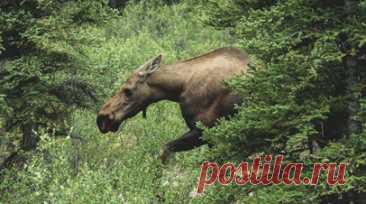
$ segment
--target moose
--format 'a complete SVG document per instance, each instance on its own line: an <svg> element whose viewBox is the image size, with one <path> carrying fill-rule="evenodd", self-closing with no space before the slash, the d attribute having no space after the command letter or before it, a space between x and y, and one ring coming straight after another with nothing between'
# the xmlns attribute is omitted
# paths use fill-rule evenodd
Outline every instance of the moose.
<svg viewBox="0 0 366 204"><path fill-rule="evenodd" d="M179 138L165 144L161 151L160 156L161 162L165 164L171 153L190 150L207 143L202 137L202 130L196 126L196 122L200 122L205 126L209 128L214 126L218 119L223 117L226 118L234 113L234 105L242 102L241 98L233 91L224 86L223 81L231 78L235 75L245 73L248 67L249 59L247 55L239 49L235 48L220 48L200 56L171 64L162 64L162 54L148 61L133 72L133 73L117 93L106 102L98 113L96 122L101 133L116 132L123 121L136 115L141 111L146 118L146 110L149 105L164 100L174 101L180 105L181 112L189 131Z"/></svg>

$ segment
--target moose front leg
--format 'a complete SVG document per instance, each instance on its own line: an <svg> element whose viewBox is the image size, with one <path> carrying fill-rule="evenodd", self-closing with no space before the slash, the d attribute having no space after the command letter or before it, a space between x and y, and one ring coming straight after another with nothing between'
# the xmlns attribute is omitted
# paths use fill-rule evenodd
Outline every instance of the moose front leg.
<svg viewBox="0 0 366 204"><path fill-rule="evenodd" d="M207 143L202 139L202 131L198 129L192 129L179 138L170 142L167 143L164 147L161 154L160 153L160 158L163 164L165 164L170 155L175 152L190 150L194 148L202 145Z"/></svg>

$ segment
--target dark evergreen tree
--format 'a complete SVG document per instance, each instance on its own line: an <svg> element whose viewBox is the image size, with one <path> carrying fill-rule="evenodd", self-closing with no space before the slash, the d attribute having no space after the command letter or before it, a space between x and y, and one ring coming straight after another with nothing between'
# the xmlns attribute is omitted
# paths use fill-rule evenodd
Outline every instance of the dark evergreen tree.
<svg viewBox="0 0 366 204"><path fill-rule="evenodd" d="M36 133L42 127L45 131L62 133L65 129L70 110L76 106L86 106L95 103L96 97L95 87L84 79L85 73L91 73L93 70L81 69L81 67L88 68L88 64L82 56L83 54L78 47L80 43L92 42L92 39L84 38L85 39L76 38L70 30L84 23L100 23L105 19L107 11L102 1L41 1L1 1L0 6L0 124L3 131L11 133L11 141L21 140L20 148L24 150L30 150L35 148L38 140ZM17 131L22 132L19 140Z"/></svg>
<svg viewBox="0 0 366 204"><path fill-rule="evenodd" d="M343 186L328 186L324 180L317 186L305 186L233 187L230 192L235 199L260 203L271 200L281 203L319 202L332 203L351 201L362 203L366 187L366 154L365 113L366 57L365 53L366 47L366 1L349 0L351 1L289 0L285 1L267 0L213 0L208 4L205 19L208 24L220 29L227 29L240 39L240 46L249 53L252 59L251 71L246 75L230 81L227 84L241 93L245 100L244 104L239 107L239 113L229 121L222 121L218 127L206 131L206 138L216 144L215 156L224 160L245 160L253 154L284 154L287 162L304 162L307 166L305 175L310 175L312 164L316 162L347 162L347 183ZM247 196L247 191L253 191L258 195L251 198Z"/></svg>

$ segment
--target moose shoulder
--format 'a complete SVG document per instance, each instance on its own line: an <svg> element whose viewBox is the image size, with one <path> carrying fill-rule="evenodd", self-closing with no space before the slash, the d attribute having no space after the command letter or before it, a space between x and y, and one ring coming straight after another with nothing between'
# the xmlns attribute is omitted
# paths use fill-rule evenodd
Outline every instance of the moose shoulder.
<svg viewBox="0 0 366 204"><path fill-rule="evenodd" d="M247 56L241 50L234 48L221 48L205 54L188 60L182 61L172 64L161 64L162 56L160 55L150 60L135 71L117 93L106 102L98 113L97 120L97 125L102 133L113 132L117 131L121 123L127 119L134 116L140 112L145 110L151 104L163 100L170 100L179 103L181 111L186 123L190 130L181 137L166 144L160 156L161 160L165 162L169 155L174 152L189 150L206 143L201 137L203 132L195 126L196 122L201 121L205 126L210 127L214 125L218 118L227 116L233 113L234 109L234 105L240 103L240 98L228 89L223 86L223 81L246 71L249 60Z"/></svg>

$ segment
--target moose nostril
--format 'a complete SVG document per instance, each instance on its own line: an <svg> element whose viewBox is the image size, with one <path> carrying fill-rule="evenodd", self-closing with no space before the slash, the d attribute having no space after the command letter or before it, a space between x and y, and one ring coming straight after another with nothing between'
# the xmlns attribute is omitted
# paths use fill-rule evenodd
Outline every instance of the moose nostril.
<svg viewBox="0 0 366 204"><path fill-rule="evenodd" d="M97 120L97 124L100 130L105 130L105 125L108 120L108 116L106 115L98 115Z"/></svg>

